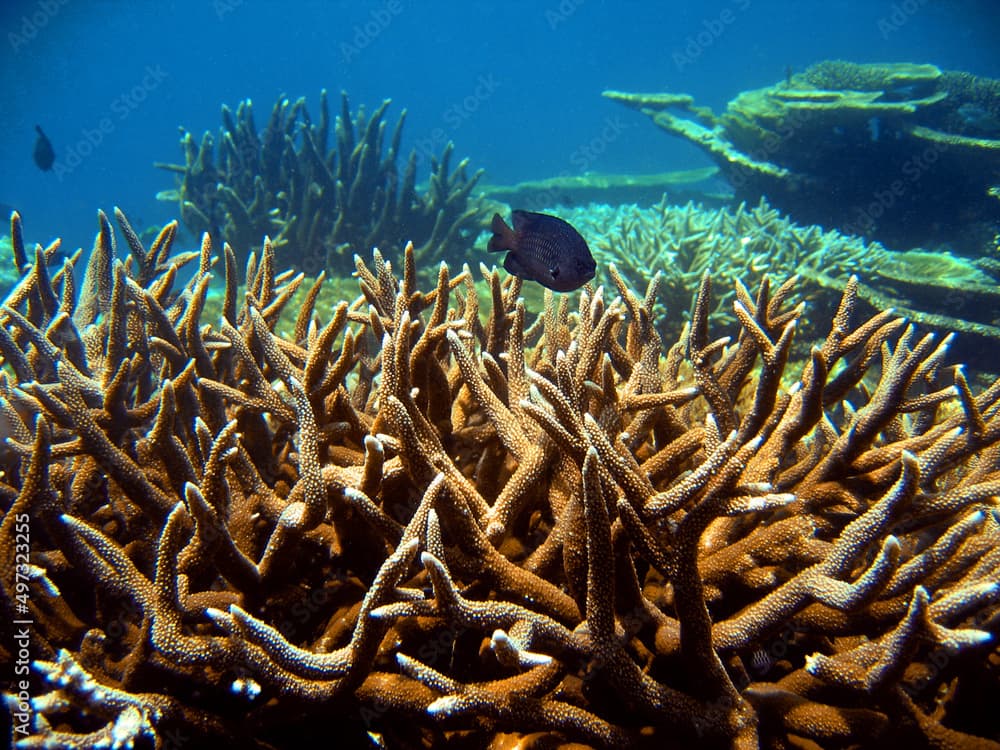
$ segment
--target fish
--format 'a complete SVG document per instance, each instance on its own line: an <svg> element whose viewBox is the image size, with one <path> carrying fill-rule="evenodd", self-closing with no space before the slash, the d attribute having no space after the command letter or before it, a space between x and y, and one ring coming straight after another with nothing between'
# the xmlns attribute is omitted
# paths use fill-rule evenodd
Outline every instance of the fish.
<svg viewBox="0 0 1000 750"><path fill-rule="evenodd" d="M36 124L35 129L38 136L34 148L33 155L34 161L40 170L45 171L51 171L55 160L55 153L52 144L39 125Z"/></svg>
<svg viewBox="0 0 1000 750"><path fill-rule="evenodd" d="M491 225L493 235L488 244L488 252L508 251L503 264L507 272L525 279L535 281L554 291L567 292L576 290L595 277L596 263L584 238L571 224L555 216L515 209L512 213L513 230L499 214L494 214Z"/></svg>
<svg viewBox="0 0 1000 750"><path fill-rule="evenodd" d="M966 128L976 131L981 134L986 135L1000 132L1000 119L982 107L970 103L966 103L957 108L957 112Z"/></svg>

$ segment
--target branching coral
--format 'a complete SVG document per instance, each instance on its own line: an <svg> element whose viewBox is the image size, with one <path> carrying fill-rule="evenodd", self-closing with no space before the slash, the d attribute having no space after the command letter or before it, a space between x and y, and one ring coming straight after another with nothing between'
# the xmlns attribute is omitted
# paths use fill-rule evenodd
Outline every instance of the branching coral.
<svg viewBox="0 0 1000 750"><path fill-rule="evenodd" d="M325 266L343 273L350 270L351 256L378 246L386 252L400 252L406 241L414 241L421 261L432 264L443 258L462 258L470 235L478 232L481 216L477 200L469 197L482 172L467 174L468 159L451 169L452 144L447 145L439 158L431 158L427 189L417 188L418 154L413 150L401 174L398 163L405 111L389 135L384 117L390 102L386 100L368 116L363 107L352 116L346 93L341 96L341 112L332 123L325 90L321 93L319 122L313 123L302 97L293 103L282 97L275 103L265 131L257 133L251 101L241 101L235 113L223 105L217 156L215 139L206 131L199 144L192 133L182 130L181 145L186 163L156 165L180 175L179 189L162 192L161 198L178 201L181 219L195 235L208 231L216 242L225 241L242 252L269 235L281 263L315 274Z"/></svg>
<svg viewBox="0 0 1000 750"><path fill-rule="evenodd" d="M970 365L996 373L1000 365L992 350L1000 344L1000 271L994 258L967 259L945 252L889 251L881 245L815 226L801 226L791 221L763 200L753 207L741 204L734 209L708 210L692 203L680 207L664 200L649 208L595 205L558 211L592 239L594 254L605 264L614 262L630 284L641 284L652 267L661 270L660 299L670 314L658 317L661 335L666 341L680 335L682 324L690 319L689 305L704 273L710 270L716 281L741 279L748 286L758 285L764 276L798 275L797 295L810 306L800 325L800 349L828 331L842 289L851 275L856 276L857 294L870 310L894 309L897 313L940 333L958 332L956 354ZM735 324L733 311L734 291L726 288L715 295L709 322L720 327Z"/></svg>
<svg viewBox="0 0 1000 750"><path fill-rule="evenodd" d="M0 413L6 428L1 532L4 621L12 621L19 572L11 566L15 518L31 522L30 607L34 680L22 747L153 746L218 739L248 747L291 747L323 740L364 747L485 746L500 736L607 747L776 747L871 743L996 747L997 653L1000 522L1000 381L978 395L945 360L947 347L886 312L854 322L857 284L849 282L828 334L792 385L783 376L800 315L791 284L736 289L737 339L712 338L710 276L703 275L689 327L678 342L664 350L650 314L660 277L640 297L611 269L618 296L586 287L572 312L567 296L532 318L520 298L520 280L485 272L492 302L483 317L471 272L440 266L435 289L419 290L412 245L397 275L381 253L356 265L362 295L324 315L306 301L288 338L273 332L302 276L277 272L273 245L249 260L241 296L233 251L224 250L226 292L221 321L201 321L214 249L207 237L198 253L171 257L174 224L147 250L118 213L130 258L115 259L112 227L105 215L80 293L73 285L74 259L50 274L44 249L13 248L24 277L2 306ZM182 287L178 275L188 263L198 268Z"/></svg>

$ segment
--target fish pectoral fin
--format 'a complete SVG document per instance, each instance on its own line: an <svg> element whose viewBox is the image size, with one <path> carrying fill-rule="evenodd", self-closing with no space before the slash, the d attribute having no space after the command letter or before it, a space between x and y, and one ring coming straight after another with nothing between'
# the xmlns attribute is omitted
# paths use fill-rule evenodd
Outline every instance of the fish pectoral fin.
<svg viewBox="0 0 1000 750"><path fill-rule="evenodd" d="M548 269L550 275L553 279L558 278L560 271L559 266L553 266Z"/></svg>
<svg viewBox="0 0 1000 750"><path fill-rule="evenodd" d="M508 253L505 257L503 265L504 269L509 273L529 280L534 280L532 275L528 272L518 260L514 253Z"/></svg>

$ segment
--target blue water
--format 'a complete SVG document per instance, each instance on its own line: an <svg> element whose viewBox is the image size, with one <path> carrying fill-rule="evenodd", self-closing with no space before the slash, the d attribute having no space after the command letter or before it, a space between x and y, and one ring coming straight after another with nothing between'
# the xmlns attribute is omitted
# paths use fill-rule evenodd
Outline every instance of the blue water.
<svg viewBox="0 0 1000 750"><path fill-rule="evenodd" d="M153 167L153 161L180 161L178 125L197 133L219 129L221 104L252 98L261 129L278 94L306 97L315 116L320 88L349 91L353 107L393 99L391 114L407 108L406 144L435 154L449 138L474 167L486 168L488 182L503 183L581 172L651 172L707 165L707 159L692 147L658 132L646 119L600 97L603 89L687 91L700 103L720 108L740 90L767 85L822 59L925 62L1000 78L1000 4L991 0L843 0L835 1L717 0L713 2L603 2L596 0L419 3L412 0L288 3L236 0L119 3L81 0L4 0L0 5L0 134L0 202L20 208L31 240L62 236L70 247L91 245L97 209L120 205L139 227L174 218L174 206L154 200L156 192L173 186L173 176ZM46 130L57 152L56 170L43 174L32 161L36 122Z"/></svg>

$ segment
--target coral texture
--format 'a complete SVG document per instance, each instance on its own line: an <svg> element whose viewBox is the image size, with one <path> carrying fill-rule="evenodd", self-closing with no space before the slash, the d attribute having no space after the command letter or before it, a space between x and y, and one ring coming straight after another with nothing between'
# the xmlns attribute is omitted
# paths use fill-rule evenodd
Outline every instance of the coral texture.
<svg viewBox="0 0 1000 750"><path fill-rule="evenodd" d="M673 205L665 198L652 207L594 205L557 211L593 241L593 252L602 264L614 263L630 285L644 284L651 268L662 272L659 298L669 314L656 316L660 335L666 342L680 335L682 325L690 319L690 303L704 273L710 270L715 280L739 279L750 288L759 284L765 275L797 274L796 295L810 306L800 322L796 358L807 356L807 347L829 329L841 292L852 274L865 311L892 309L909 320L942 334L960 333L952 354L979 371L1000 372L996 348L1000 346L1000 261L995 257L968 258L941 251L889 251L878 243L814 226L799 226L762 199L757 205L709 210L697 204ZM720 328L734 324L734 289L720 288L714 296L709 322Z"/></svg>
<svg viewBox="0 0 1000 750"><path fill-rule="evenodd" d="M978 395L946 360L947 346L888 312L854 321L857 285L849 280L830 329L795 379L785 369L801 311L791 283L735 289L736 338L712 338L710 276L703 275L690 323L677 343L664 348L650 315L660 276L639 296L610 268L617 290L586 288L575 298L550 296L537 316L524 309L518 279L483 269L492 304L481 312L473 274L440 265L435 288L419 290L412 245L395 272L382 254L357 265L361 296L324 313L313 306L320 280L310 288L287 337L274 333L303 277L277 271L273 245L250 257L241 294L233 251L222 253L225 292L221 320L201 320L214 256L207 236L199 252L170 255L177 225L169 225L147 250L118 212L129 258L117 259L113 228L105 215L80 288L74 284L73 258L50 270L54 248L24 248L18 216L13 220L14 261L23 274L0 311L0 420L7 438L0 449L4 623L23 601L32 624L33 675L29 737L14 736L19 747L309 746L482 747L510 742L606 747L997 746L1000 538L1000 380ZM19 518L30 524L30 563L11 564Z"/></svg>
<svg viewBox="0 0 1000 750"><path fill-rule="evenodd" d="M719 116L684 94L604 92L604 96L645 114L660 128L703 149L733 186L738 199L755 203L764 194L778 208L805 224L819 223L852 234L862 234L895 249L941 244L969 254L986 253L1000 221L1000 204L990 196L1000 168L1000 81L913 63L862 64L835 60L820 62L769 87L740 92Z"/></svg>
<svg viewBox="0 0 1000 750"><path fill-rule="evenodd" d="M478 200L469 197L482 173L467 174L468 159L451 168L452 143L447 144L439 156L429 158L429 182L424 189L417 185L419 154L412 150L401 174L398 163L405 110L389 135L385 115L391 101L386 100L369 115L362 108L352 115L346 93L342 93L340 115L332 123L325 89L321 94L319 120L314 124L302 97L293 103L283 96L275 103L265 129L258 134L250 100L241 101L235 113L224 104L217 148L210 131L198 143L194 135L182 129L181 146L186 163L156 165L179 175L180 187L159 194L161 199L178 202L181 219L195 236L208 231L215 242L227 242L241 254L269 235L281 266L298 267L313 275L326 268L345 274L351 270L352 255L378 246L386 252L399 253L408 238L416 243L418 256L425 263L462 257L481 220ZM236 256L242 265L246 255Z"/></svg>

